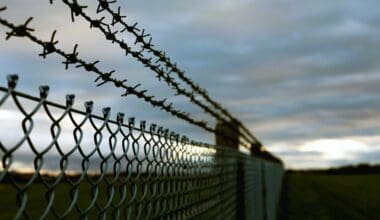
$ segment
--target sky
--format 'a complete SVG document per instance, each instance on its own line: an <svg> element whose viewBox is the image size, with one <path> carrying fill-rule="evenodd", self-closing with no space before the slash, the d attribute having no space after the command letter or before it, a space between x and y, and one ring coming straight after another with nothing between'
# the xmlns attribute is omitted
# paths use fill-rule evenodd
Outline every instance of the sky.
<svg viewBox="0 0 380 220"><path fill-rule="evenodd" d="M339 0L335 1L307 0L303 1L257 0L204 0L184 1L160 0L155 1L120 1L112 7L121 6L121 14L126 15L129 23L139 22L139 27L152 34L154 47L162 50L185 71L187 76L208 90L211 97L223 104L233 115L237 116L268 149L283 160L288 169L319 168L367 162L380 163L380 67L378 46L380 42L380 1ZM76 107L82 109L84 100L95 101L95 112L100 113L103 106L110 106L114 115L119 111L125 112L128 117L135 116L137 121L144 120L162 125L197 140L213 143L214 139L212 135L156 109L133 97L119 97L123 92L108 85L97 88L94 82L95 76L82 70L71 67L66 71L61 58L55 55L48 56L45 60L38 56L42 49L27 39L15 38L5 41L6 28L0 25L0 85L6 85L6 74L16 73L20 76L19 91L37 95L39 85L51 85L49 99L62 103L66 93L76 93ZM106 41L100 32L91 28L82 18L78 17L73 24L70 20L70 10L59 0L51 6L48 1L16 0L2 0L0 5L9 6L0 16L16 23L22 23L30 16L35 17L30 25L41 39L49 39L53 30L57 30L58 47L69 53L77 42L80 57L89 61L101 60L99 67L107 71L116 69L116 76L127 78L133 84L139 83L159 98L168 97L175 107L185 110L198 118L208 120L212 125L214 121L199 108L189 104L186 98L174 96L166 84L155 79L153 73L131 57L124 54L116 45ZM83 4L90 6L84 11L98 18L106 14L95 15L96 6L93 1L79 0ZM0 119L10 125L13 119L11 110L3 108ZM133 36L125 33L116 35L128 42L133 41ZM10 129L2 123L4 129Z"/></svg>

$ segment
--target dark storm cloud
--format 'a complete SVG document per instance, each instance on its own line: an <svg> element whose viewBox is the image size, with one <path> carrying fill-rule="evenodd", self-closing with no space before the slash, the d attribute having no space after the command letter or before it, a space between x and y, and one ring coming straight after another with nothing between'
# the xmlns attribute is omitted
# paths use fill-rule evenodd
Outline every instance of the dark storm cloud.
<svg viewBox="0 0 380 220"><path fill-rule="evenodd" d="M380 52L377 48L380 43L380 17L379 13L380 5L378 1L267 1L262 0L254 1L243 0L233 1L174 1L164 0L160 1L130 1L120 3L130 21L139 21L141 26L153 34L154 44L163 50L185 70L188 76L207 88L212 96L241 118L268 148L275 145L288 142L296 151L303 142L324 138L343 138L357 135L366 136L375 136L379 134L380 84ZM60 64L61 58L53 57L43 61L35 55L40 52L39 48L21 39L8 41L0 40L0 62L2 83L6 73L18 72L21 76L20 89L33 92L40 83L52 85L52 98L61 97L67 93L76 93L79 103L89 99L94 100L97 106L112 106L115 111L122 111L132 116L161 124L194 137L209 141L213 138L159 110L151 110L147 105L133 98L119 98L120 92L110 86L96 88L93 75L73 68L66 72ZM103 59L101 67L107 70L116 69L120 76L128 77L131 83L143 82L143 86L159 97L169 96L176 106L206 119L201 109L190 106L184 98L174 97L169 89L164 88L163 84L152 79L152 74L130 58L120 57L120 50L104 41L102 36L78 18L75 24L68 23L69 11L58 1L52 6L46 3L37 4L27 0L13 1L8 0L2 3L9 6L9 10L1 14L20 22L30 15L36 16L33 26L41 36L48 38L53 29L59 28L60 46L69 51L75 43L80 43L79 54L89 60ZM304 156L295 154L287 162L294 164ZM278 155L289 158L289 153L279 151ZM327 163L332 165L343 163L337 160ZM365 160L369 158L367 154L357 156ZM0 34L4 34L5 29L1 28ZM93 1L81 1L86 4ZM318 159L313 163L318 166ZM324 159L316 154L316 158Z"/></svg>

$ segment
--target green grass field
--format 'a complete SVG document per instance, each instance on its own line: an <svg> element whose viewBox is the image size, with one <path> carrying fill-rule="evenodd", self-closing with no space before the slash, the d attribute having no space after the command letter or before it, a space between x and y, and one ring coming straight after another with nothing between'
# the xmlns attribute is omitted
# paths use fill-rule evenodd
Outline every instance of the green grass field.
<svg viewBox="0 0 380 220"><path fill-rule="evenodd" d="M90 205L93 198L91 192L91 184L82 181L78 188L78 198L76 204L77 207L69 208L72 202L72 199L70 193L71 186L66 183L62 183L54 190L55 194L54 202L52 207L60 216L68 210L71 210L65 219L79 219L81 213L76 209L85 210L89 207L93 207L89 210L88 219L98 219L99 213L99 209L102 209L108 203L109 193L105 184L100 184L98 188L99 192L98 196L96 200L96 204ZM38 219L46 209L48 204L45 199L46 187L40 183L34 183L26 192L28 201L25 209L30 219ZM17 190L10 184L0 184L0 220L4 220L13 219L18 210L16 199ZM105 210L105 216L108 220L113 218L114 210L112 206L117 204L120 200L120 191L118 185L116 185L112 204L109 208ZM129 208L124 209L120 209L120 216L128 215L130 211L132 218L136 215L136 205L132 204ZM56 219L50 211L46 219ZM139 189L137 193L138 199L140 194ZM127 195L130 195L130 191L128 191ZM143 217L145 213L141 213Z"/></svg>
<svg viewBox="0 0 380 220"><path fill-rule="evenodd" d="M324 219L342 219L346 220L353 219L364 220L371 219L380 219L380 174L366 175L337 175L315 174L291 173L286 175L283 194L281 200L279 215L279 219L291 220ZM47 204L44 198L46 190L42 184L35 183L27 190L28 200L26 210L31 219L37 219L45 209ZM0 184L0 220L12 219L18 210L15 197L16 191L10 184ZM71 200L70 195L70 185L61 183L55 191L54 209L61 214L67 209ZM89 206L91 199L91 188L89 184L84 183L79 186L79 197L77 203L79 208L84 209ZM98 205L102 207L107 203L108 194L105 185L99 185L100 193L97 201ZM98 210L95 207L90 210L89 219L97 219ZM78 219L80 213L74 210L67 217L67 219ZM106 211L107 217L111 218L112 214L112 208ZM53 215L49 214L48 219L54 219ZM115 201L120 200L116 194ZM127 210L122 210L122 215Z"/></svg>
<svg viewBox="0 0 380 220"><path fill-rule="evenodd" d="M320 220L327 219L340 219L344 220L355 219L361 220L374 219L380 219L380 175L336 175L314 174L290 173L285 177L284 189L281 201L279 215L279 219L299 220L316 219Z"/></svg>

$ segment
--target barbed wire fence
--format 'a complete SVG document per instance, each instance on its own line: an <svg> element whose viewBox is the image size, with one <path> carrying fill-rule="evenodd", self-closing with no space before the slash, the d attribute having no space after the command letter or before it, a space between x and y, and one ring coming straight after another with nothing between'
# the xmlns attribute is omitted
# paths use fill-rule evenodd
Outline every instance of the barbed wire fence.
<svg viewBox="0 0 380 220"><path fill-rule="evenodd" d="M104 71L97 67L99 60L88 62L79 56L77 43L71 52L66 52L58 48L58 42L55 38L57 30L53 31L49 40L42 40L31 33L35 30L30 25L33 18L28 18L23 24L15 25L0 16L0 24L9 30L6 34L7 40L13 37L26 38L42 47L42 52L38 55L44 58L51 54L56 54L62 57L66 70L72 65L94 74L97 87L108 83L123 91L122 96L133 96L176 117L225 139L239 142L239 146L243 146L250 150L252 155L239 152L237 146L217 146L189 140L185 137L153 124L147 129L143 120L137 128L132 117L124 124L124 113L118 113L115 120L110 119L110 108L103 108L103 116L93 115L93 102L86 102L84 112L73 108L74 95L67 95L65 106L47 100L49 88L45 86L40 86L40 97L35 97L15 90L18 78L16 74L8 76L8 87L0 87L0 91L4 93L0 101L0 108L4 107L5 103L13 102L16 110L23 115L19 122L23 133L11 144L0 140L0 183L10 184L16 190L14 219L55 219L72 218L90 219L97 218L132 219L159 218L182 219L201 218L275 219L275 215L283 169L280 161L264 150L262 144L243 124L209 96L207 91L191 80L163 51L156 49L152 43L152 37L135 24L127 24L119 6L116 13L109 5L117 1L98 0L97 13L105 13L113 19L110 23L106 23L105 17L94 18L85 13L86 5L82 5L77 1L60 0L70 9L72 22L79 16L86 20L90 27L102 32L107 40L118 45L123 50L155 74L156 79L164 81L177 95L188 97L189 102L199 107L228 129L220 129L212 127L205 121L197 119L190 114L175 107L165 99L157 99L145 89L141 89L141 84L130 85L127 78L117 78L114 70ZM52 140L45 146L32 138L36 114L43 114L49 122L49 134ZM33 172L29 176L21 174L17 171L20 158L18 154L26 151L32 156ZM40 185L44 200L38 209L32 209L30 197L36 184ZM55 161L58 165L58 171L52 177L45 173L49 168L47 161L54 154ZM135 39L133 47L117 36L118 31L130 33ZM66 120L72 125L71 135L63 137L62 123ZM29 100L37 103L31 110L27 111L21 100ZM59 197L62 193L61 187L66 188L69 196L65 199ZM65 138L72 140L71 147L61 143ZM114 30L114 24L122 24L123 30ZM92 138L84 142L84 133ZM74 170L69 168L74 162L78 165ZM60 115L51 109L64 110ZM8 10L6 7L0 7L0 11ZM59 205L63 200L66 205ZM50 5L56 1L50 0ZM140 46L140 50L134 49Z"/></svg>
<svg viewBox="0 0 380 220"><path fill-rule="evenodd" d="M175 91L176 95L182 95L188 97L189 101L203 109L206 113L211 115L217 120L225 123L229 126L233 122L237 122L242 127L244 132L239 131L239 135L247 141L250 142L259 142L239 120L235 118L217 102L210 98L206 90L201 88L190 79L186 77L183 71L178 68L176 64L170 62L170 58L166 57L165 53L153 48L152 39L149 34L146 34L144 29L140 32L137 23L129 25L124 21L124 17L120 13L120 6L117 13L112 10L109 5L111 3L115 3L116 1L109 2L102 0L98 0L97 14L106 11L111 15L112 19L111 24L107 24L103 21L104 17L97 19L91 17L82 10L88 6L84 5L80 5L77 1L70 2L67 0L60 0L70 8L72 21L74 22L76 16L80 16L86 20L90 25L90 27L96 28L104 34L106 40L119 44L120 48L124 50L126 55L131 54L131 56L140 62L155 73L157 78L160 80L162 79ZM111 31L110 26L113 26L120 23L124 28L120 31L121 33L125 31L132 33L136 39L134 44L141 44L141 50L138 51L134 50L126 44L124 40L120 40L116 35L117 31ZM191 91L182 88L180 83L176 82L174 78L169 75L175 73L180 79L191 87ZM211 106L205 104L196 98L195 94L201 95ZM144 57L144 52L146 51L154 56L152 57ZM235 129L234 127L230 127L231 129ZM156 60L151 60L155 57ZM149 37L148 41L145 39ZM162 63L164 67L161 66Z"/></svg>

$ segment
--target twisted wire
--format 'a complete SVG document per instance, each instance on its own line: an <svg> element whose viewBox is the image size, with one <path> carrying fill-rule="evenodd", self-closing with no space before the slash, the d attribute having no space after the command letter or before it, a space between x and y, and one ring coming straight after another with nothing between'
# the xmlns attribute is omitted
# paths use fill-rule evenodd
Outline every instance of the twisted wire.
<svg viewBox="0 0 380 220"><path fill-rule="evenodd" d="M72 53L67 53L59 49L54 46L59 42L54 40L56 31L53 32L50 41L43 41L34 36L30 32L34 30L27 26L33 18L27 19L26 23L19 25L15 25L0 17L0 24L11 29L11 32L6 33L7 35L6 39L13 37L25 37L38 44L43 47L43 52L39 55L44 58L48 55L54 53L60 55L66 59L63 63L66 69L72 64L77 64L76 68L82 67L86 71L95 73L98 77L96 78L95 82L99 81L98 86L104 85L105 83L112 82L117 88L121 88L125 90L125 93L121 96L133 95L140 99L142 99L146 102L150 103L153 107L157 107L171 114L192 124L202 128L207 131L214 132L213 128L209 127L205 121L201 121L191 118L189 113L183 112L176 109L172 106L172 103L167 104L165 99L161 100L157 100L152 96L146 95L147 90L136 90L141 85L130 86L126 84L126 80L119 80L111 76L116 71L104 72L97 68L96 65L99 61L89 63L79 58L77 50L78 46L77 44L75 45Z"/></svg>
<svg viewBox="0 0 380 220"><path fill-rule="evenodd" d="M238 123L242 130L237 132L247 141L253 143L257 146L261 146L261 143L250 132L243 123L234 117L224 108L218 103L209 97L207 91L185 76L184 71L180 70L175 63L171 63L170 58L166 57L165 53L154 48L150 34L145 34L144 28L140 33L140 29L136 27L137 23L130 25L123 19L127 16L120 15L120 6L117 13L110 8L109 4L117 2L116 1L98 0L98 4L97 13L104 11L108 12L112 17L112 21L110 25L103 22L104 18L98 19L94 19L87 15L82 9L87 8L85 5L79 5L77 1L73 0L71 4L69 0L62 0L62 2L70 8L72 21L74 21L75 16L81 16L90 23L90 27L98 28L105 36L105 38L113 43L117 43L121 49L125 50L127 56L129 54L157 74L155 75L159 80L163 79L167 83L169 87L176 91L176 95L183 95L189 98L189 101L202 108L205 112L209 114L219 121L223 121L228 126L232 129L235 129L231 123L232 122ZM114 25L118 23L125 27L119 33L126 31L131 33L136 37L135 44L141 43L141 51L135 51L122 40L118 39L116 35L119 31L112 32L109 26ZM192 91L188 91L180 87L180 83L176 82L174 78L169 75L173 72L180 76L178 77L191 87ZM195 98L196 97L195 93L200 94L207 102L211 104L214 109ZM144 57L143 53L146 50L157 58L154 63L151 58ZM217 109L225 115L220 115L217 111L213 110ZM156 63L163 63L166 69L166 71L161 65ZM148 41L145 39L149 37Z"/></svg>
<svg viewBox="0 0 380 220"><path fill-rule="evenodd" d="M89 23L91 27L98 29L104 34L105 38L113 43L117 43L126 53L127 56L129 54L140 62L154 72L159 80L163 79L172 89L176 91L176 95L183 95L189 98L189 101L195 104L203 109L207 113L211 115L215 118L222 121L226 121L226 119L215 111L197 99L196 100L195 94L180 87L180 84L175 81L169 74L170 72L165 71L160 64L154 64L151 58L145 58L143 54L144 47L139 51L134 50L130 47L124 41L119 39L116 35L119 31L112 32L109 25L103 22L104 16L100 19L95 19L86 14L82 9L87 8L86 6L79 5L77 1L71 2L67 0L62 0L62 2L70 8L71 12L72 21L75 21L74 16L81 16ZM120 15L120 9L118 14L113 16L113 20L111 25L114 25L121 20L123 16ZM143 33L138 37L143 39L147 36Z"/></svg>
<svg viewBox="0 0 380 220"><path fill-rule="evenodd" d="M169 73L173 72L182 80L188 85L192 88L192 90L199 94L207 101L216 109L220 111L231 121L239 123L245 133L244 135L246 139L256 143L259 141L251 133L245 125L240 121L236 118L231 115L228 110L224 108L221 104L213 100L209 95L206 89L202 88L196 83L186 76L184 71L179 68L176 63L171 62L170 58L166 56L166 53L155 48L152 42L152 37L150 37L150 34L145 34L144 28L140 33L140 28L137 28L137 22L132 25L128 24L125 20L125 16L120 15L120 7L118 7L118 12L116 12L110 8L109 4L116 3L116 0L112 1L104 0L98 0L98 6L97 13L104 11L108 12L113 18L111 25L120 24L124 27L120 32L126 31L134 35L136 39L135 44L139 43L143 45L140 47L144 50L145 49L156 57L157 57L156 63L160 62L163 63L166 68L169 69ZM217 119L221 119L222 117L218 115ZM147 36L150 39L146 40Z"/></svg>
<svg viewBox="0 0 380 220"><path fill-rule="evenodd" d="M55 40L56 31L53 31L50 41L42 41L30 33L35 30L27 26L32 21L32 17L26 20L25 24L15 25L0 17L0 24L11 29L11 32L6 33L6 38L7 40L13 37L25 37L38 44L43 47L43 52L39 55L44 58L48 55L54 53L60 55L66 59L63 63L66 69L71 65L77 64L76 68L83 67L84 70L94 73L99 76L95 80L95 82L101 81L96 86L101 86L109 82L113 83L115 87L126 90L122 96L133 95L140 99L141 99L150 104L154 107L158 107L163 110L181 119L212 133L224 136L228 139L235 140L228 132L219 131L210 126L208 126L206 121L195 119L191 117L189 113L175 109L172 103L166 103L166 98L161 100L157 100L152 96L146 95L147 90L136 90L142 84L138 84L134 86L130 86L126 84L127 79L121 80L112 77L112 74L116 71L104 72L97 68L96 65L99 61L89 63L79 58L79 52L77 52L78 44L75 45L72 53L67 53L59 49L54 46L59 42ZM240 145L250 148L250 144L243 143Z"/></svg>

